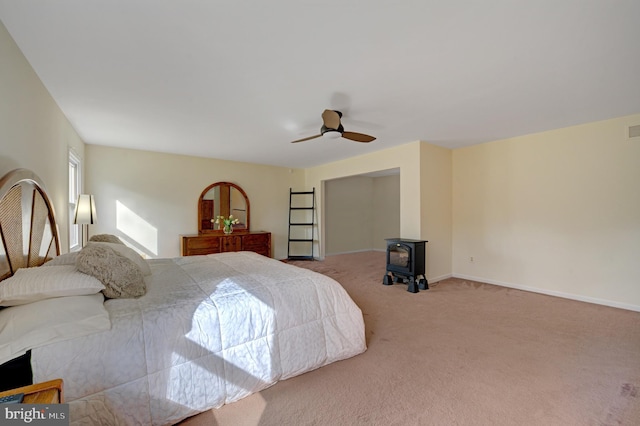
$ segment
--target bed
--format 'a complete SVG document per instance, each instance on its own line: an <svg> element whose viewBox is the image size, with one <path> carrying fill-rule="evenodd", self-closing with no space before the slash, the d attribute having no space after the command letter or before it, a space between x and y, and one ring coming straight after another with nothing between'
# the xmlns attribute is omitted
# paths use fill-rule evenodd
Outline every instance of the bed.
<svg viewBox="0 0 640 426"><path fill-rule="evenodd" d="M39 342L31 340L12 348L11 356L19 357L29 353L34 383L63 377L72 424L174 424L192 415L233 402L273 385L277 382L359 354L366 350L362 313L340 285L329 277L250 252L239 252L152 260L131 259L140 266L145 294L138 297L104 298L110 283L97 279L107 287L96 291L83 288L99 285L94 281L52 295L40 290L34 301L31 294L0 310L0 333L4 333L1 315L7 323L19 324L20 314L42 319L44 328L52 326L48 315L67 317L87 309L86 317L72 318ZM3 248L0 252L0 290L27 273L52 279L59 274L65 283L92 277L79 271L83 254L91 246L111 250L115 242L95 242L78 253L60 254L55 217L42 183L33 173L23 169L12 172L0 180L0 228L3 238ZM25 339L21 334L13 337L12 343ZM67 280L67 273L81 274Z"/></svg>

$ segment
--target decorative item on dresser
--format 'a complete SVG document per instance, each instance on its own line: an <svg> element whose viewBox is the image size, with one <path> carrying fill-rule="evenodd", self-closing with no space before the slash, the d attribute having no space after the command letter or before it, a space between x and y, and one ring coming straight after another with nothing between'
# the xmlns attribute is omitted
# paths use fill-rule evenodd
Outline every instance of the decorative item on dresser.
<svg viewBox="0 0 640 426"><path fill-rule="evenodd" d="M250 205L249 200L244 190L237 185L229 182L217 182L205 188L198 200L198 235L181 235L181 255L185 256L242 251L252 251L271 258L271 233L263 231L250 231ZM221 217L226 218L233 217L233 233L225 233L224 228L224 221L219 219Z"/></svg>

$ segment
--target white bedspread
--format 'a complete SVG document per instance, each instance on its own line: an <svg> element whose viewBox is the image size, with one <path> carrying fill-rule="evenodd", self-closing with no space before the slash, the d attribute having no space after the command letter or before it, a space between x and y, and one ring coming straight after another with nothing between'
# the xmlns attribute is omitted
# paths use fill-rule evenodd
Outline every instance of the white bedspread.
<svg viewBox="0 0 640 426"><path fill-rule="evenodd" d="M138 299L107 300L105 304L112 322L112 330L32 350L34 382L63 378L72 424L127 424L158 425L173 424L191 415L238 400L282 380L361 353L366 349L362 313L340 285L329 277L249 252L240 252L149 261L153 272L148 282L148 294Z"/></svg>

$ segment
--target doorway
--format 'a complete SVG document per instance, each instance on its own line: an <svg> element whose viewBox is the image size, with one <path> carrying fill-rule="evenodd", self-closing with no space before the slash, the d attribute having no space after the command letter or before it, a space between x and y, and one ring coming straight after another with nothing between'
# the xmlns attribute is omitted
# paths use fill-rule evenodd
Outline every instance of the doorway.
<svg viewBox="0 0 640 426"><path fill-rule="evenodd" d="M324 221L325 255L376 250L382 251L386 249L385 238L391 238L400 236L400 168L380 171L324 181Z"/></svg>

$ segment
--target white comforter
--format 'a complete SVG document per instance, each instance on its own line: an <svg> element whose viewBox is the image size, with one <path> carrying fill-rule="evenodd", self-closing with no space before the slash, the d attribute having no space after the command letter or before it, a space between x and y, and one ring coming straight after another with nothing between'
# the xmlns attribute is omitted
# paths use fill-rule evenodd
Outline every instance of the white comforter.
<svg viewBox="0 0 640 426"><path fill-rule="evenodd" d="M153 272L148 282L148 294L138 299L107 300L105 304L112 322L112 330L32 350L32 363L35 382L61 377L65 384L65 399L69 403L72 424L129 424L156 425L173 424L193 414L238 400L272 385L276 382L361 353L366 349L362 313L339 284L326 276L248 252L240 252L149 261Z"/></svg>

